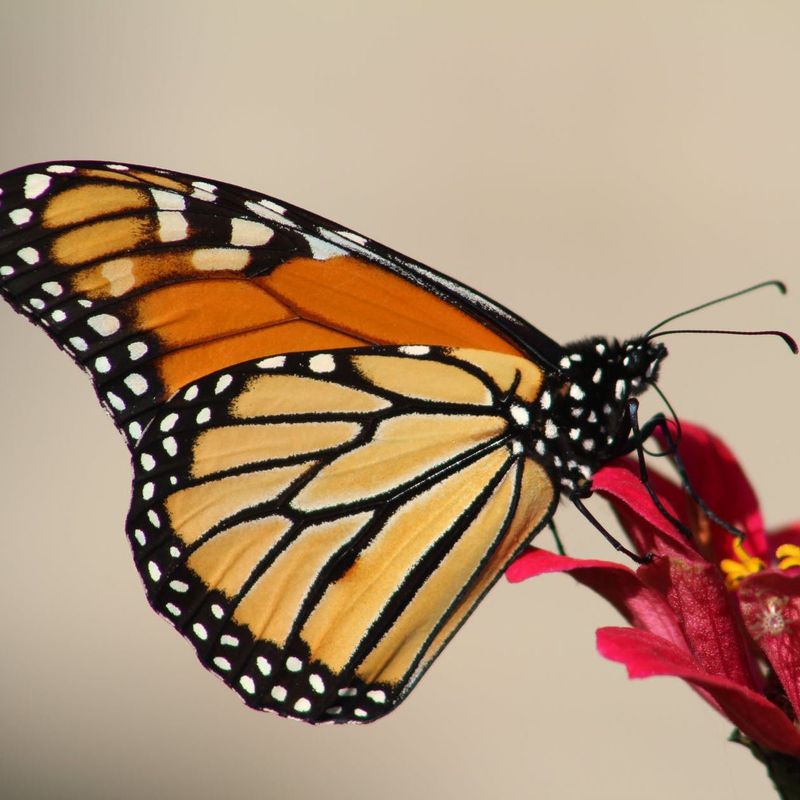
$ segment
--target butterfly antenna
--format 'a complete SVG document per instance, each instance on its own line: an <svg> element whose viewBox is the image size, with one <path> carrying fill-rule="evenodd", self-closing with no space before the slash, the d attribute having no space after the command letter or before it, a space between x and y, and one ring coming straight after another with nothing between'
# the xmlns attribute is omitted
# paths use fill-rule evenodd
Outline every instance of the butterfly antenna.
<svg viewBox="0 0 800 800"><path fill-rule="evenodd" d="M673 407L665 395L658 386L657 384L651 384L652 387L659 396L667 408L676 429L674 438L670 437L670 447L658 452L651 451L643 446L643 451L648 455L652 457L668 457L677 453L677 449L682 439L682 428L681 423Z"/></svg>
<svg viewBox="0 0 800 800"><path fill-rule="evenodd" d="M797 342L786 332L774 330L749 331L737 330L706 329L673 329L665 331L658 331L644 336L644 341L648 341L654 338L658 338L668 335L680 333L705 334L716 334L749 336L775 336L781 338L796 356L799 352Z"/></svg>
<svg viewBox="0 0 800 800"><path fill-rule="evenodd" d="M784 283L778 280L767 280L738 291L706 302L686 310L679 312L668 317L649 329L643 336L644 339L650 339L654 333L663 326L677 319L691 314L706 308L750 293L766 287L774 287L778 289L781 294L786 294L787 289Z"/></svg>

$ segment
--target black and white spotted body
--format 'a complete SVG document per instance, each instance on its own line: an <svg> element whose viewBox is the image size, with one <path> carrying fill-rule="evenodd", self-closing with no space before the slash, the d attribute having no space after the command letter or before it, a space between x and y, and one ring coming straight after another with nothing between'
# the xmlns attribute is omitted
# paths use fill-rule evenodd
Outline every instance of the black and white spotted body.
<svg viewBox="0 0 800 800"><path fill-rule="evenodd" d="M668 353L664 345L639 338L624 341L595 337L566 345L567 354L560 360L558 372L548 376L533 417L542 421L535 431L533 447L538 457L548 466L567 496L586 496L590 490L592 474L608 461L629 450L630 423L626 411L627 401L643 392L657 380L660 363Z"/></svg>

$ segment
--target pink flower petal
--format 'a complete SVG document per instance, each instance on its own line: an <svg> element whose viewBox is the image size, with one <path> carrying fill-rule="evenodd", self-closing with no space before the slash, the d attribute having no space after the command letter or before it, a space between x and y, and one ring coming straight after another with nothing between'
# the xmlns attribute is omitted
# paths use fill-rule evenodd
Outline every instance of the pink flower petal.
<svg viewBox="0 0 800 800"><path fill-rule="evenodd" d="M663 558L640 568L639 574L643 581L663 598L675 616L684 634L690 650L699 667L712 674L726 677L754 690L761 690L763 682L750 654L748 642L737 621L731 595L726 589L720 572L717 567L706 562L690 561L674 558Z"/></svg>
<svg viewBox="0 0 800 800"><path fill-rule="evenodd" d="M650 552L662 555L677 555L691 559L701 558L681 533L656 506L640 479L638 469L634 461L626 458L617 460L598 471L593 477L592 484L594 491L606 497L612 504L625 530L641 555ZM654 471L650 470L650 482L666 509L686 525L688 521L687 509L687 498L679 488Z"/></svg>
<svg viewBox="0 0 800 800"><path fill-rule="evenodd" d="M760 694L727 678L709 674L698 668L684 652L671 643L649 632L625 628L602 628L597 633L597 649L604 657L625 665L631 678L662 676L680 677L699 690L706 692L713 698L728 719L748 736L766 748L800 758L800 734L786 714Z"/></svg>
<svg viewBox="0 0 800 800"><path fill-rule="evenodd" d="M800 712L800 576L769 571L750 576L740 585L739 596L741 612L748 631L759 646L770 663L793 707L796 717Z"/></svg>
<svg viewBox="0 0 800 800"><path fill-rule="evenodd" d="M568 572L577 580L602 596L610 603L632 624L650 631L680 647L688 654L690 650L679 624L667 603L657 592L643 584L638 575L625 566L612 562L571 558L535 548L531 548L508 567L506 575L511 582L517 582L546 573L559 572Z"/></svg>
<svg viewBox="0 0 800 800"><path fill-rule="evenodd" d="M705 428L681 421L682 438L678 448L687 471L690 482L698 495L716 514L729 523L745 532L747 536L747 549L750 554L762 558L767 555L766 534L756 495L745 473L734 455L724 442ZM716 562L733 555L731 534L716 525L711 525L711 551L708 558Z"/></svg>

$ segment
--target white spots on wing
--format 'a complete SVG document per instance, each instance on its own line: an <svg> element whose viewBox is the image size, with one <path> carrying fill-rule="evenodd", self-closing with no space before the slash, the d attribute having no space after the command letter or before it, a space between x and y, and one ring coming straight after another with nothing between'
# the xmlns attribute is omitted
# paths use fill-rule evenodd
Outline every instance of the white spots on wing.
<svg viewBox="0 0 800 800"><path fill-rule="evenodd" d="M570 415L574 418L578 418L584 414L585 410L583 407L577 407L570 409Z"/></svg>
<svg viewBox="0 0 800 800"><path fill-rule="evenodd" d="M161 571L158 565L153 561L149 561L147 569L151 579L156 582L160 579L161 575Z"/></svg>
<svg viewBox="0 0 800 800"><path fill-rule="evenodd" d="M166 453L171 457L173 457L177 454L178 450L177 442L174 437L170 436L163 439L162 446Z"/></svg>
<svg viewBox="0 0 800 800"><path fill-rule="evenodd" d="M112 392L108 392L106 395L108 401L113 408L118 411L124 411L126 407L125 402L117 395Z"/></svg>
<svg viewBox="0 0 800 800"><path fill-rule="evenodd" d="M262 675L267 676L271 674L272 668L270 662L263 656L258 656L256 660L256 666L259 671Z"/></svg>
<svg viewBox="0 0 800 800"><path fill-rule="evenodd" d="M353 697L357 695L357 689L353 687L345 687L338 690L338 695L341 697Z"/></svg>
<svg viewBox="0 0 800 800"><path fill-rule="evenodd" d="M282 686L276 685L271 689L271 695L275 700L279 702L283 702L286 698L288 693L286 689Z"/></svg>
<svg viewBox="0 0 800 800"><path fill-rule="evenodd" d="M552 400L549 390L542 393L540 400L540 405L543 410L547 410L550 408Z"/></svg>
<svg viewBox="0 0 800 800"><path fill-rule="evenodd" d="M253 678L247 675L243 675L239 680L240 685L244 691L251 695L255 693L256 688Z"/></svg>
<svg viewBox="0 0 800 800"><path fill-rule="evenodd" d="M289 671L294 672L299 672L302 668L302 663L300 659L294 656L290 656L286 661L286 667Z"/></svg>
<svg viewBox="0 0 800 800"><path fill-rule="evenodd" d="M165 608L171 615L176 617L180 616L181 612L180 608L172 602L167 602Z"/></svg>
<svg viewBox="0 0 800 800"><path fill-rule="evenodd" d="M336 257L346 256L348 252L338 246L314 236L306 234L305 237L311 251L312 257L316 260L325 260Z"/></svg>
<svg viewBox="0 0 800 800"><path fill-rule="evenodd" d="M150 192L158 209L166 211L181 211L185 209L186 205L186 201L184 196L176 192L159 189L151 189Z"/></svg>
<svg viewBox="0 0 800 800"><path fill-rule="evenodd" d="M617 400L621 400L625 393L627 387L625 381L621 379L617 379L615 386L615 397Z"/></svg>
<svg viewBox="0 0 800 800"><path fill-rule="evenodd" d="M169 585L172 590L180 593L184 593L188 592L189 588L189 584L183 581L179 580L172 580Z"/></svg>
<svg viewBox="0 0 800 800"><path fill-rule="evenodd" d="M605 343L601 342L599 342L595 345L595 349L598 354L603 355L606 351L606 347Z"/></svg>
<svg viewBox="0 0 800 800"><path fill-rule="evenodd" d="M109 359L105 356L101 356L95 359L94 366L95 370L100 373L108 373L111 369L111 363Z"/></svg>
<svg viewBox="0 0 800 800"><path fill-rule="evenodd" d="M142 433L142 429L139 422L133 421L128 427L128 433L132 439L137 440L141 437Z"/></svg>
<svg viewBox="0 0 800 800"><path fill-rule="evenodd" d="M430 354L431 348L426 345L407 345L399 347L399 352L400 352L406 355L415 356L422 356Z"/></svg>
<svg viewBox="0 0 800 800"><path fill-rule="evenodd" d="M197 424L204 424L208 422L211 418L211 413L210 408L206 407L197 412L196 420Z"/></svg>
<svg viewBox="0 0 800 800"><path fill-rule="evenodd" d="M555 439L558 435L558 428L552 420L548 419L545 423L545 434L546 438L551 439Z"/></svg>
<svg viewBox="0 0 800 800"><path fill-rule="evenodd" d="M309 683L313 691L321 695L324 692L325 688L323 679L317 674L311 674L309 677Z"/></svg>
<svg viewBox="0 0 800 800"><path fill-rule="evenodd" d="M334 716L341 714L343 710L341 706L334 706L326 709L326 714Z"/></svg>
<svg viewBox="0 0 800 800"><path fill-rule="evenodd" d="M294 705L294 710L298 712L303 713L308 712L311 708L311 702L306 698L299 698Z"/></svg>
<svg viewBox="0 0 800 800"><path fill-rule="evenodd" d="M332 372L335 368L335 361L333 355L326 353L321 353L313 356L309 359L308 365L311 371L318 373L325 373Z"/></svg>
<svg viewBox="0 0 800 800"><path fill-rule="evenodd" d="M118 297L123 295L135 286L135 279L133 274L134 264L133 260L129 258L119 258L104 263L101 268L100 272L103 277L108 283L107 289L112 296Z"/></svg>
<svg viewBox="0 0 800 800"><path fill-rule="evenodd" d="M225 671L230 671L232 665L230 661L226 657L218 656L213 659L213 664L219 669Z"/></svg>
<svg viewBox="0 0 800 800"><path fill-rule="evenodd" d="M142 530L136 529L134 532L134 537L137 542L140 546L144 546L146 543L146 536Z"/></svg>
<svg viewBox="0 0 800 800"><path fill-rule="evenodd" d="M178 211L161 211L157 213L158 225L158 233L159 239L163 242L167 242L180 241L187 238L188 234L188 222L183 214Z"/></svg>
<svg viewBox="0 0 800 800"><path fill-rule="evenodd" d="M156 512L151 508L147 513L148 519L152 525L156 528L160 528L161 522L160 518Z"/></svg>
<svg viewBox="0 0 800 800"><path fill-rule="evenodd" d="M592 377L592 382L595 384L599 384L602 379L602 369L598 367L595 371Z"/></svg>
<svg viewBox="0 0 800 800"><path fill-rule="evenodd" d="M597 421L597 416L595 412L596 411L591 411L588 417L587 416L587 421L590 423L596 423Z"/></svg>
<svg viewBox="0 0 800 800"><path fill-rule="evenodd" d="M24 183L24 194L26 199L34 199L39 197L46 192L50 185L52 179L51 176L39 173L34 173L27 176Z"/></svg>
<svg viewBox="0 0 800 800"><path fill-rule="evenodd" d="M269 369L280 368L284 366L286 361L286 357L282 355L280 356L275 356L267 358L257 362L257 366L262 369Z"/></svg>
<svg viewBox="0 0 800 800"><path fill-rule="evenodd" d="M520 454L525 450L521 442L517 440L513 440L511 444L511 451L513 455L518 455Z"/></svg>
<svg viewBox="0 0 800 800"><path fill-rule="evenodd" d="M130 169L127 165L116 163L107 163L106 166L108 168L115 171L127 171Z"/></svg>
<svg viewBox="0 0 800 800"><path fill-rule="evenodd" d="M215 603L211 605L211 611L213 616L218 619L222 619L224 615L224 610L219 604Z"/></svg>
<svg viewBox="0 0 800 800"><path fill-rule="evenodd" d="M70 344L77 350L82 352L87 350L88 346L85 340L81 337L71 337L69 340Z"/></svg>
<svg viewBox="0 0 800 800"><path fill-rule="evenodd" d="M218 187L216 185L206 181L198 180L192 182L192 186L199 189L213 193L217 191Z"/></svg>
<svg viewBox="0 0 800 800"><path fill-rule="evenodd" d="M156 461L152 455L148 453L143 453L140 457L140 463L143 468L147 471L151 471L156 465Z"/></svg>
<svg viewBox="0 0 800 800"><path fill-rule="evenodd" d="M572 398L579 401L585 399L585 394L583 390L578 385L573 383L570 387L569 393Z"/></svg>
<svg viewBox="0 0 800 800"><path fill-rule="evenodd" d="M75 171L75 167L70 165L53 164L47 167L46 171L55 174L67 174L71 173Z"/></svg>
<svg viewBox="0 0 800 800"><path fill-rule="evenodd" d="M578 468L580 472L584 478L588 479L591 477L592 473L591 469L586 465L582 465Z"/></svg>
<svg viewBox="0 0 800 800"><path fill-rule="evenodd" d="M360 718L365 718L369 715L367 713L364 709L358 708L357 707L354 711L354 715Z"/></svg>
<svg viewBox="0 0 800 800"><path fill-rule="evenodd" d="M146 379L140 374L136 373L132 373L124 378L124 383L134 395L141 396L146 393L149 387Z"/></svg>
<svg viewBox="0 0 800 800"><path fill-rule="evenodd" d="M220 377L217 381L214 389L214 393L218 395L225 391L232 383L233 379L231 375L226 373Z"/></svg>
<svg viewBox="0 0 800 800"><path fill-rule="evenodd" d="M24 225L30 221L33 215L32 211L27 208L18 208L11 211L8 215L12 222L13 223L18 226Z"/></svg>
<svg viewBox="0 0 800 800"><path fill-rule="evenodd" d="M593 451L595 447L595 442L592 438L587 438L582 441L582 445L585 450L589 452Z"/></svg>
<svg viewBox="0 0 800 800"><path fill-rule="evenodd" d="M229 634L225 634L220 637L220 644L224 646L233 647L237 647L239 644L239 639L236 637Z"/></svg>
<svg viewBox="0 0 800 800"><path fill-rule="evenodd" d="M29 299L30 306L38 310L42 310L45 306L45 303L39 298L34 298Z"/></svg>
<svg viewBox="0 0 800 800"><path fill-rule="evenodd" d="M129 344L128 347L129 356L131 360L138 360L146 354L148 350L148 346L144 342L138 341Z"/></svg>
<svg viewBox="0 0 800 800"><path fill-rule="evenodd" d="M34 247L26 247L17 251L17 254L20 259L29 265L33 265L39 262L39 253Z"/></svg>
<svg viewBox="0 0 800 800"><path fill-rule="evenodd" d="M185 391L184 395L184 399L188 401L192 401L198 397L199 391L197 385L192 385Z"/></svg>
<svg viewBox="0 0 800 800"><path fill-rule="evenodd" d="M43 291L50 295L54 297L60 296L63 292L63 287L58 282L52 281L48 281L43 283L41 287Z"/></svg>
<svg viewBox="0 0 800 800"><path fill-rule="evenodd" d="M155 486L153 482L148 482L143 485L141 493L144 500L150 500L153 498L155 491Z"/></svg>
<svg viewBox="0 0 800 800"><path fill-rule="evenodd" d="M120 323L118 318L109 314L98 314L87 319L87 324L99 334L105 337L111 336L120 329Z"/></svg>
<svg viewBox="0 0 800 800"><path fill-rule="evenodd" d="M535 451L541 456L545 454L546 450L546 445L544 441L540 439L536 441L535 447Z"/></svg>
<svg viewBox="0 0 800 800"><path fill-rule="evenodd" d="M193 198L210 202L215 202L217 199L216 190L217 192L217 186L205 181L193 181L192 185L194 189L191 195Z"/></svg>
<svg viewBox="0 0 800 800"><path fill-rule="evenodd" d="M233 218L231 221L231 234L230 243L235 246L253 247L267 244L274 234L273 230L262 223L255 221L242 218Z"/></svg>
<svg viewBox="0 0 800 800"><path fill-rule="evenodd" d="M245 249L238 249L223 247L217 248L203 248L195 250L192 254L191 263L194 268L201 271L222 271L226 270L239 271L243 270L250 262L250 252Z"/></svg>
<svg viewBox="0 0 800 800"><path fill-rule="evenodd" d="M208 637L208 633L206 627L198 622L193 624L192 629L193 632L197 638L203 641L206 641Z"/></svg>
<svg viewBox="0 0 800 800"><path fill-rule="evenodd" d="M562 368L568 368L571 366L571 362L569 356L565 356L560 359L559 364Z"/></svg>
<svg viewBox="0 0 800 800"><path fill-rule="evenodd" d="M178 481L177 477L173 475L174 476L170 476L169 480L171 485L177 485Z"/></svg>
<svg viewBox="0 0 800 800"><path fill-rule="evenodd" d="M8 265L0 266L0 276L6 277L14 274L14 268Z"/></svg>
<svg viewBox="0 0 800 800"><path fill-rule="evenodd" d="M341 229L336 231L337 234L342 237L362 246L367 244L367 238L359 234L355 233L351 231Z"/></svg>
<svg viewBox="0 0 800 800"><path fill-rule="evenodd" d="M79 305L83 307L88 308L92 307L93 304L91 300L84 298L82 298L78 300Z"/></svg>
<svg viewBox="0 0 800 800"><path fill-rule="evenodd" d="M296 227L295 223L283 216L285 209L277 204L262 200L257 203L252 201L246 201L245 206L248 210L262 218L278 222L283 226Z"/></svg>
<svg viewBox="0 0 800 800"><path fill-rule="evenodd" d="M530 421L530 414L527 408L518 404L512 403L509 410L512 417L517 424L521 426L527 426Z"/></svg>
<svg viewBox="0 0 800 800"><path fill-rule="evenodd" d="M162 432L166 433L170 431L175 425L179 418L177 413L172 412L165 417L161 422L159 427Z"/></svg>
<svg viewBox="0 0 800 800"><path fill-rule="evenodd" d="M569 430L569 436L571 440L576 441L580 438L581 432L580 428L573 428Z"/></svg>
<svg viewBox="0 0 800 800"><path fill-rule="evenodd" d="M382 690L377 689L375 690L371 690L366 693L367 697L377 704L382 704L386 702L386 693Z"/></svg>

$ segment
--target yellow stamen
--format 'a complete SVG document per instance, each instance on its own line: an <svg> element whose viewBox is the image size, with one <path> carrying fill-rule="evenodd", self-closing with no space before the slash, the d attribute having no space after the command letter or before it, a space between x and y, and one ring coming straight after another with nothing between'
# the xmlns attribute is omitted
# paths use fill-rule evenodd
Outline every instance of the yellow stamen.
<svg viewBox="0 0 800 800"><path fill-rule="evenodd" d="M800 566L800 546L789 544L784 544L777 548L775 552L776 558L780 559L778 565L780 569L787 569Z"/></svg>
<svg viewBox="0 0 800 800"><path fill-rule="evenodd" d="M736 589L744 578L765 569L766 565L761 559L750 555L744 549L742 540L737 538L733 543L733 548L736 559L723 559L720 563L720 567L725 575L725 582L728 589ZM800 555L800 548L797 548L799 557Z"/></svg>

